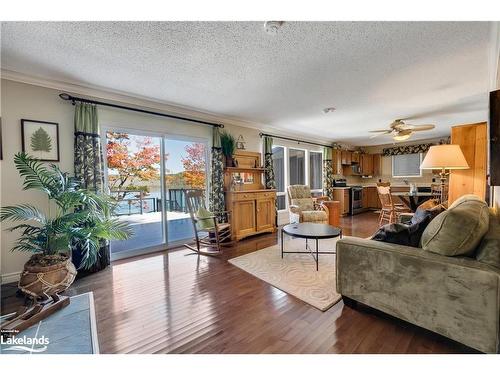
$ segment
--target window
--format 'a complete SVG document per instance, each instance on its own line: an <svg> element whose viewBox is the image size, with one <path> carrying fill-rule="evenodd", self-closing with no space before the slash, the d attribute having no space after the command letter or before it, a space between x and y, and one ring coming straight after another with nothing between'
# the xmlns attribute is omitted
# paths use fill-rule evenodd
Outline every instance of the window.
<svg viewBox="0 0 500 375"><path fill-rule="evenodd" d="M305 185L305 150L289 149L289 173L290 178L289 181L289 185Z"/></svg>
<svg viewBox="0 0 500 375"><path fill-rule="evenodd" d="M422 155L420 152L416 154L392 155L392 177L421 177L421 171L420 167Z"/></svg>
<svg viewBox="0 0 500 375"><path fill-rule="evenodd" d="M309 175L310 187L312 191L317 190L322 190L322 153L318 152L310 152L309 157Z"/></svg>
<svg viewBox="0 0 500 375"><path fill-rule="evenodd" d="M285 168L284 164L285 160L285 148L280 146L276 146L272 148L273 169L274 169L276 187L277 191L277 198L278 210L282 210L286 209L285 186Z"/></svg>
<svg viewBox="0 0 500 375"><path fill-rule="evenodd" d="M273 164L277 194L277 200L278 210L283 211L287 209L287 187L291 185L302 184L309 185L313 196L320 196L323 194L322 189L322 153L317 151L310 151L303 149L288 148L288 147L276 145L272 149L272 153Z"/></svg>

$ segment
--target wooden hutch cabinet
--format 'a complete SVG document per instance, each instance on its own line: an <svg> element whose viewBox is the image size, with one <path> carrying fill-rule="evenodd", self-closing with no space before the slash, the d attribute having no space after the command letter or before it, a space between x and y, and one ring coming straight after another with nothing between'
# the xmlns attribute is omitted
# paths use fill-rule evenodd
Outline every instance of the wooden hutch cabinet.
<svg viewBox="0 0 500 375"><path fill-rule="evenodd" d="M275 209L276 197L276 190L269 189L265 189L262 180L265 169L261 167L261 154L256 152L238 151L234 156L238 167L229 167L225 168L224 178L225 192L226 210L231 212L230 219L232 230L232 236L233 240L239 240L249 236L261 233L276 231L276 213Z"/></svg>

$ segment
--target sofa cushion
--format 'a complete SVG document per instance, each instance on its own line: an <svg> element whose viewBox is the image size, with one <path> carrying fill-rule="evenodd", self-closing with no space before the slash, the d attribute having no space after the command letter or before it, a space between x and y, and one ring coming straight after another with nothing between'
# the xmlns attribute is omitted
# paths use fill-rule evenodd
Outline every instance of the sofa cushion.
<svg viewBox="0 0 500 375"><path fill-rule="evenodd" d="M488 207L486 203L478 197L473 195L465 195L452 204L448 209L435 217L427 227L422 236L422 248L425 250L447 256L471 255L479 244L482 238L486 233L488 229L489 219Z"/></svg>
<svg viewBox="0 0 500 375"><path fill-rule="evenodd" d="M495 267L500 268L500 214L495 212L496 209L490 208L489 225L488 231L483 238L476 252L476 259L481 262Z"/></svg>

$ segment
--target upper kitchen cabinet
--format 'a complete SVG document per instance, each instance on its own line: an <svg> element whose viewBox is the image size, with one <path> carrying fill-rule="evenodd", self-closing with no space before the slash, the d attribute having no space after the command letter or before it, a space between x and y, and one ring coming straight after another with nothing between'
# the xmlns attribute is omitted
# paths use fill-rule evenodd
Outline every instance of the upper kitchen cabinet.
<svg viewBox="0 0 500 375"><path fill-rule="evenodd" d="M351 165L352 153L351 151L346 150L342 150L341 153L341 164L344 165Z"/></svg>

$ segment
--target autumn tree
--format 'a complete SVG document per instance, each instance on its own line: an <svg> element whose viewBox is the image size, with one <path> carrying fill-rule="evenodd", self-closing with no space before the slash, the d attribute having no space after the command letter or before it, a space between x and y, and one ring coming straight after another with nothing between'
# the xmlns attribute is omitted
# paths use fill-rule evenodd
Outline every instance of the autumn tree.
<svg viewBox="0 0 500 375"><path fill-rule="evenodd" d="M200 143L193 143L185 146L185 150L187 154L187 156L180 158L184 168L184 177L185 183L188 187L193 188L205 188L206 172L206 149L204 144Z"/></svg>
<svg viewBox="0 0 500 375"><path fill-rule="evenodd" d="M138 181L149 181L159 179L160 146L153 143L152 137L134 137L126 133L112 132L107 132L107 162L108 168L116 172L112 179L110 175L110 190L125 190L126 186L136 183ZM126 193L122 193L122 199ZM164 155L166 160L168 155Z"/></svg>

